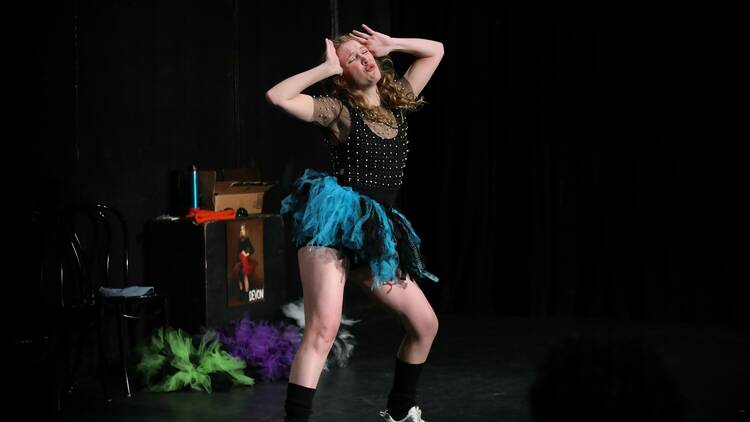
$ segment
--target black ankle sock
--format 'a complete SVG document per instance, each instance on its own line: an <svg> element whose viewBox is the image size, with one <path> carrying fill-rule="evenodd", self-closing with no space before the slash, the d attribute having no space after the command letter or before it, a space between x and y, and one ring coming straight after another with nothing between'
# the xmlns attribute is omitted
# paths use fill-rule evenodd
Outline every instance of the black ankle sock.
<svg viewBox="0 0 750 422"><path fill-rule="evenodd" d="M403 361L396 356L395 361L395 368L393 386L388 398L387 408L389 413L396 421L404 418L410 408L416 404L416 394L419 377L422 369L425 363L417 364L411 364Z"/></svg>
<svg viewBox="0 0 750 422"><path fill-rule="evenodd" d="M287 389L287 394L285 402L285 412L286 416L285 421L294 422L307 422L312 412L312 403L316 388L310 388L289 382Z"/></svg>

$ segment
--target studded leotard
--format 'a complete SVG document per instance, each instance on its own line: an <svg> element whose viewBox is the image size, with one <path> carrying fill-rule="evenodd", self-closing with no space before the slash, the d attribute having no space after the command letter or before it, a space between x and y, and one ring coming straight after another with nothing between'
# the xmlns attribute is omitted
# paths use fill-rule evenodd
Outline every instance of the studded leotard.
<svg viewBox="0 0 750 422"><path fill-rule="evenodd" d="M351 108L351 131L346 141L342 143L330 143L331 161L333 172L340 184L349 186L361 193L392 206L400 188L406 165L408 150L408 140L406 134L407 125L402 112L398 112L398 134L392 139L383 138L377 134L365 123L361 114L356 109Z"/></svg>

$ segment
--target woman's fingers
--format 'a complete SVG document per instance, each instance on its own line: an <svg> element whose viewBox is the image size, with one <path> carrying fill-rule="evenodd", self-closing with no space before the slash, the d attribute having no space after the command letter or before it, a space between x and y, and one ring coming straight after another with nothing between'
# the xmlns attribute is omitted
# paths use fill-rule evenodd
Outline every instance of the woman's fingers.
<svg viewBox="0 0 750 422"><path fill-rule="evenodd" d="M326 40L326 48L328 60L338 60L336 53L335 47L332 41L327 39Z"/></svg>
<svg viewBox="0 0 750 422"><path fill-rule="evenodd" d="M355 34L360 37L364 38L368 38L369 36L369 35L359 31L355 30L353 30L352 33Z"/></svg>
<svg viewBox="0 0 750 422"><path fill-rule="evenodd" d="M376 32L367 26L368 25L363 24L362 23L362 27L371 34L373 34Z"/></svg>
<svg viewBox="0 0 750 422"><path fill-rule="evenodd" d="M349 35L356 40L361 43L366 41L366 39L362 37L356 35L352 33L349 34Z"/></svg>

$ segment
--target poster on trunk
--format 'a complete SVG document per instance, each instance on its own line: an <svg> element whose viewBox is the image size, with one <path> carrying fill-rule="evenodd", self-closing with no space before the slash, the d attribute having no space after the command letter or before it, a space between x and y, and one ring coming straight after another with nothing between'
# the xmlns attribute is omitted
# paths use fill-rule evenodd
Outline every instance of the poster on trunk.
<svg viewBox="0 0 750 422"><path fill-rule="evenodd" d="M227 254L227 267L228 307L240 306L263 301L265 290L263 233L262 219L246 219L229 222L226 224Z"/></svg>

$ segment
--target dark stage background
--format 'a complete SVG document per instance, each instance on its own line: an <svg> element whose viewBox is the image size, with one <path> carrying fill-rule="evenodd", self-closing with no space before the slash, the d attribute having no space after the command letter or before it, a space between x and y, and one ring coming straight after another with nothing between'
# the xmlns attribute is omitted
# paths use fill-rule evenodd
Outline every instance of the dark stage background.
<svg viewBox="0 0 750 422"><path fill-rule="evenodd" d="M275 212L293 180L307 167L329 170L328 153L317 128L291 119L265 102L263 93L281 79L316 65L323 54L323 41L337 25L343 33L363 23L393 36L436 39L445 43L444 61L423 93L429 104L410 121L411 148L405 183L398 204L422 235L429 269L442 281L421 283L437 311L466 314L551 315L732 324L749 322L748 291L740 271L739 205L748 190L740 184L736 136L720 135L723 125L713 118L734 89L727 73L735 56L714 33L734 28L704 11L644 8L529 7L515 1L492 9L480 2L450 2L438 7L432 2L291 1L221 1L63 1L29 11L17 37L24 53L20 72L29 82L9 85L17 93L23 146L34 184L45 188L31 198L32 208L55 209L86 200L110 203L124 212L130 225L133 280L143 279L144 226L148 220L170 211L170 175L195 163L201 168L259 166L264 179L280 182L266 199L269 212ZM299 296L298 274L290 270L290 300ZM409 65L409 56L394 56L400 72Z"/></svg>

